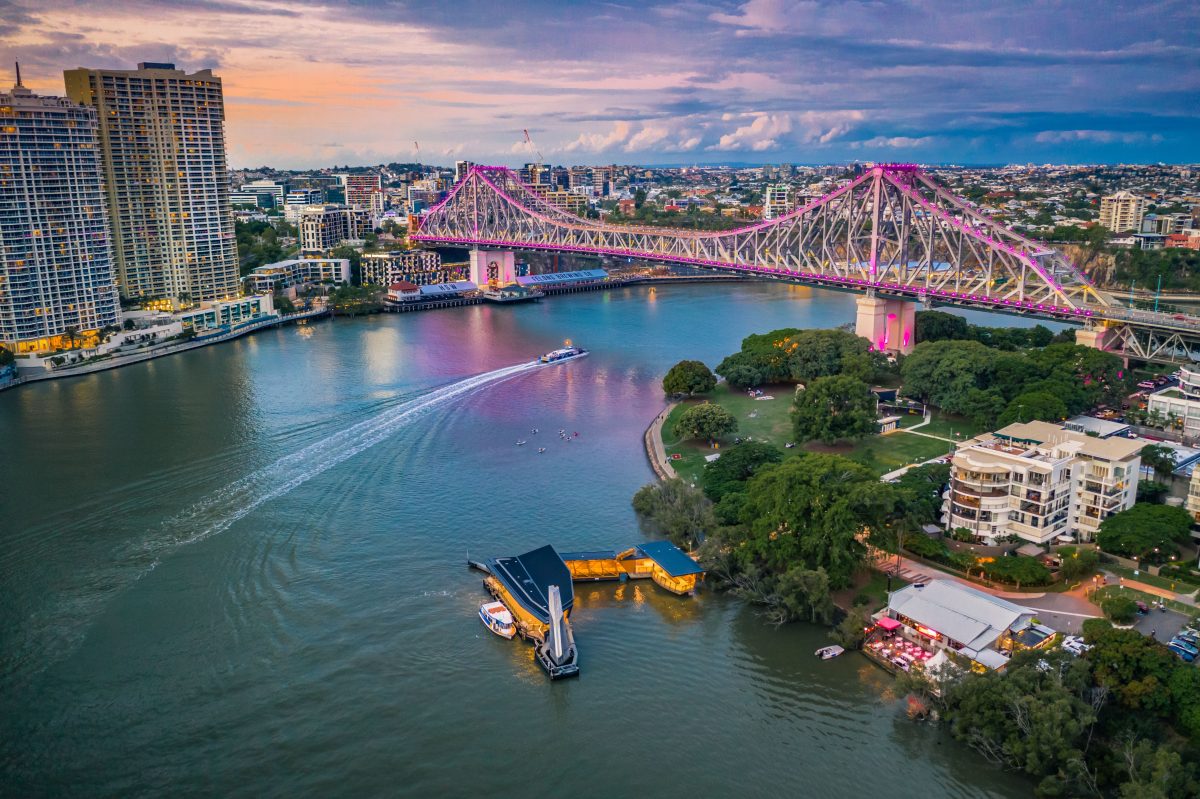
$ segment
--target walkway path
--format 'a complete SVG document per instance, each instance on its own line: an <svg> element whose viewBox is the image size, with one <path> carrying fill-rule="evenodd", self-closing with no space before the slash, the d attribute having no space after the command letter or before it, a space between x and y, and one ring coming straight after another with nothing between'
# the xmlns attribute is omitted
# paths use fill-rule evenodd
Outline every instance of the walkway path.
<svg viewBox="0 0 1200 799"><path fill-rule="evenodd" d="M661 433L664 424L668 416L678 403L672 402L654 419L644 434L644 439L647 455L652 468L660 480L673 479L677 475L666 454Z"/></svg>

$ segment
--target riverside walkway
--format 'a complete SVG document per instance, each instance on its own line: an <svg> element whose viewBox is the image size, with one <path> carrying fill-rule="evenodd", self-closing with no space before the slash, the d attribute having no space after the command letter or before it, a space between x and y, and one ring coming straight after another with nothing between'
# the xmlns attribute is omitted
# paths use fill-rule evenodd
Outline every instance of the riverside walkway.
<svg viewBox="0 0 1200 799"><path fill-rule="evenodd" d="M644 440L647 456L652 468L660 480L674 479L677 475L667 456L663 444L661 432L667 418L678 403L673 401L660 413L645 431Z"/></svg>

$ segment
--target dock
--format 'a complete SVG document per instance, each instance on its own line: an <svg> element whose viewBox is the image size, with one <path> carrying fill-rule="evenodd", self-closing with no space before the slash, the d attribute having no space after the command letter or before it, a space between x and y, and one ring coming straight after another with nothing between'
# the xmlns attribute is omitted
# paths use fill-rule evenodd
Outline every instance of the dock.
<svg viewBox="0 0 1200 799"><path fill-rule="evenodd" d="M492 596L510 611L519 637L534 643L536 659L552 680L579 675L578 651L570 624L570 613L574 603L574 582L619 581L648 578L665 589L679 595L692 595L705 572L692 558L669 542L650 542L623 550L580 552L561 555L550 545L516 556L495 558L485 561L467 559L467 566L485 573L484 586Z"/></svg>

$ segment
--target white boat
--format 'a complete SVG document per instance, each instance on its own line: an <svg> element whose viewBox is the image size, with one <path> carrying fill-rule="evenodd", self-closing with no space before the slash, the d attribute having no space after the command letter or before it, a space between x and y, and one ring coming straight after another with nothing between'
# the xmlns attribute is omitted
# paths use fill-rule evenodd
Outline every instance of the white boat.
<svg viewBox="0 0 1200 799"><path fill-rule="evenodd" d="M826 660L831 659L843 654L844 650L843 647L836 645L832 645L816 650L815 654L821 659Z"/></svg>
<svg viewBox="0 0 1200 799"><path fill-rule="evenodd" d="M506 639L511 639L515 636L516 630L511 613L501 601L486 602L480 606L479 613L482 622L495 634Z"/></svg>
<svg viewBox="0 0 1200 799"><path fill-rule="evenodd" d="M517 440L516 445L518 446L522 446L527 442L524 440Z"/></svg>
<svg viewBox="0 0 1200 799"><path fill-rule="evenodd" d="M549 364L587 356L588 351L580 347L572 345L569 339L567 340L564 347L544 354L538 358L538 363L545 364Z"/></svg>

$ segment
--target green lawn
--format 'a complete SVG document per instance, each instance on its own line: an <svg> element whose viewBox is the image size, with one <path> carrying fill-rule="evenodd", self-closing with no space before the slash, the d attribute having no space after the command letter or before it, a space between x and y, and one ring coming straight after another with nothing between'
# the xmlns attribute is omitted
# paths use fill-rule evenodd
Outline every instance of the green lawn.
<svg viewBox="0 0 1200 799"><path fill-rule="evenodd" d="M1091 600L1098 605L1108 598L1116 596L1122 596L1143 602L1149 605L1163 601L1168 608L1185 614L1191 619L1200 616L1200 610L1195 606L1157 596L1134 589L1116 585L1109 585L1100 588L1091 594Z"/></svg>
<svg viewBox="0 0 1200 799"><path fill-rule="evenodd" d="M709 396L691 399L679 404L668 417L663 428L664 447L669 456L677 453L683 457L671 463L682 478L697 483L705 462L703 457L719 452L720 448L732 445L735 437L747 438L772 444L787 458L803 451L828 452L843 455L859 462L881 475L905 465L948 454L948 442L913 434L898 432L883 436L873 436L858 443L827 446L814 441L790 450L783 445L792 440L790 409L795 387L786 385L763 387L764 394L775 397L771 400L756 400L722 383ZM706 401L717 403L729 410L738 420L738 433L718 442L716 450L699 441L680 441L674 433L674 425L687 406ZM967 422L935 415L933 422L918 432L945 430L930 434L948 436L950 430L968 429L972 435L976 432ZM903 427L921 422L921 416L905 415Z"/></svg>
<svg viewBox="0 0 1200 799"><path fill-rule="evenodd" d="M1161 588L1174 591L1181 594L1194 594L1200 587L1185 581L1151 574L1144 569L1138 570L1138 574L1134 576L1134 570L1114 563L1102 563L1101 568L1114 574L1138 581Z"/></svg>

